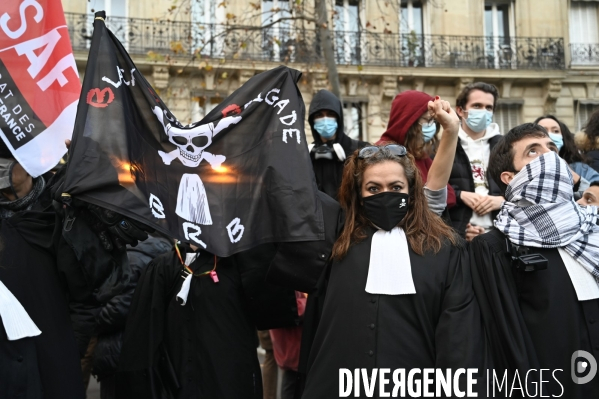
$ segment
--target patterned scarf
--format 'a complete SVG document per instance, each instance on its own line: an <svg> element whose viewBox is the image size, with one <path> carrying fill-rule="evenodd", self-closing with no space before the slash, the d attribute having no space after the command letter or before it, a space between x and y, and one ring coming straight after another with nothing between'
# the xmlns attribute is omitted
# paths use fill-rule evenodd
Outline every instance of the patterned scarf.
<svg viewBox="0 0 599 399"><path fill-rule="evenodd" d="M495 226L507 236L512 243L523 246L545 248L563 248L598 280L599 276L599 242L598 209L594 206L579 206L573 199L573 180L568 164L553 152L549 152L532 161L513 178L506 190L505 201L495 222Z"/></svg>
<svg viewBox="0 0 599 399"><path fill-rule="evenodd" d="M12 201L10 201L1 196L0 197L0 220L7 219L19 211L31 209L34 204L37 200L45 187L45 182L44 177L40 176L33 180L33 186L31 191L25 196Z"/></svg>

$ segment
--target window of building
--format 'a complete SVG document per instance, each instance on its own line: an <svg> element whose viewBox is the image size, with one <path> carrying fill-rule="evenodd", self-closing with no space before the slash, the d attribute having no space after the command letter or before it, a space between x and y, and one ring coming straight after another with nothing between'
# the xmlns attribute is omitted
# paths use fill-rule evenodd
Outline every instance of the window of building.
<svg viewBox="0 0 599 399"><path fill-rule="evenodd" d="M400 6L399 26L400 38L400 47L402 54L402 64L405 66L424 66L424 44L425 24L423 20L424 11L423 2L412 0L402 0Z"/></svg>
<svg viewBox="0 0 599 399"><path fill-rule="evenodd" d="M585 1L576 1L572 0L570 4L569 17L569 30L572 59L572 64L582 65L591 63L596 64L597 62L596 58L589 55L594 53L592 45L599 43L599 33L598 18L599 8L597 2Z"/></svg>
<svg viewBox="0 0 599 399"><path fill-rule="evenodd" d="M192 35L191 52L199 50L202 55L213 56L220 56L223 50L223 40L222 33L224 28L218 25L223 22L225 18L224 13L226 8L222 7L218 7L216 2L209 0L192 0L190 9L191 21L191 31Z"/></svg>
<svg viewBox="0 0 599 399"><path fill-rule="evenodd" d="M485 55L487 59L488 67L495 68L515 68L516 64L516 49L511 38L515 36L514 27L514 9L512 1L507 1L486 1L484 15L485 51Z"/></svg>
<svg viewBox="0 0 599 399"><path fill-rule="evenodd" d="M522 103L505 103L499 102L495 108L493 118L494 122L498 124L500 129L501 134L505 134L512 128L521 124L521 119Z"/></svg>
<svg viewBox="0 0 599 399"><path fill-rule="evenodd" d="M288 0L262 0L262 26L270 25L263 30L263 47L265 51L269 52L268 57L274 61L284 61L293 56L292 29L293 29L292 20L280 20L283 18L289 18L291 14Z"/></svg>
<svg viewBox="0 0 599 399"><path fill-rule="evenodd" d="M360 32L361 28L360 17L360 0L335 0L335 9L333 22L334 24L335 38L334 42L337 62L345 64L358 64L361 62L360 51Z"/></svg>
<svg viewBox="0 0 599 399"><path fill-rule="evenodd" d="M599 101L580 100L575 102L575 114L576 128L575 132L582 130L586 125L590 117L595 111L599 109Z"/></svg>
<svg viewBox="0 0 599 399"><path fill-rule="evenodd" d="M400 17L400 34L403 36L411 33L412 32L417 35L420 35L424 34L423 27L423 5L421 1L408 0L404 0L401 2Z"/></svg>
<svg viewBox="0 0 599 399"><path fill-rule="evenodd" d="M127 17L128 15L128 0L89 0L87 3L87 14L94 14L95 12L105 10L107 18L106 24L112 32L127 49L129 49L129 41ZM92 42L88 41L88 48L91 43ZM89 22L93 25L93 19ZM90 32L94 31L90 28Z"/></svg>
<svg viewBox="0 0 599 399"><path fill-rule="evenodd" d="M363 117L364 103L358 102L354 102L344 101L344 108L343 112L344 116L344 128L345 132L350 138L360 140L364 140L364 122Z"/></svg>
<svg viewBox="0 0 599 399"><path fill-rule="evenodd" d="M87 3L87 10L88 14L92 14L98 11L104 10L108 18L113 17L127 17L127 0L89 0Z"/></svg>

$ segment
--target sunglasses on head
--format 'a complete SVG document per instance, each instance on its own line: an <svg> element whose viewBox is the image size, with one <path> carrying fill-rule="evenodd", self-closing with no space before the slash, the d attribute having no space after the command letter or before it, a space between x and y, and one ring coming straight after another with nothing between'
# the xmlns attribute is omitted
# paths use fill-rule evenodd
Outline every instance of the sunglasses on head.
<svg viewBox="0 0 599 399"><path fill-rule="evenodd" d="M358 158L363 159L369 158L381 151L385 150L395 156L403 157L403 156L407 155L407 151L405 147L401 145L395 144L389 144L381 147L375 146L369 146L362 148L358 154Z"/></svg>

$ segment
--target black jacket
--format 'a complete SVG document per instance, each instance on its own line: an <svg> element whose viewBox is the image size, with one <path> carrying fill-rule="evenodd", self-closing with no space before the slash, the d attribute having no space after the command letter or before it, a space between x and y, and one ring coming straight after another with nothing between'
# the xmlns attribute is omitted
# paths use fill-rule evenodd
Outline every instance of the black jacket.
<svg viewBox="0 0 599 399"><path fill-rule="evenodd" d="M189 287L188 302L183 306L175 298L183 284L181 263L174 251L169 251L150 262L141 275L132 300L130 313L124 335L122 351L116 375L116 397L129 399L164 398L263 398L260 366L256 353L256 330L296 326L299 322L295 292L291 289L274 286L265 282L266 274L277 249L276 243L267 243L216 261L216 272L219 280L216 284L209 276L193 277ZM214 269L215 257L204 250L189 266L196 274ZM179 245L183 259L190 245Z"/></svg>
<svg viewBox="0 0 599 399"><path fill-rule="evenodd" d="M590 160L589 164L590 166L597 171L599 171L599 150L593 150L586 153L587 157L591 159Z"/></svg>
<svg viewBox="0 0 599 399"><path fill-rule="evenodd" d="M122 336L135 288L142 272L153 259L171 249L172 244L163 238L151 237L135 247L127 247L127 254L131 271L131 277L123 292L115 296L102 306L96 317L96 324L97 344L95 348L92 366L94 375L100 380L116 371L122 343Z"/></svg>
<svg viewBox="0 0 599 399"><path fill-rule="evenodd" d="M459 140L458 142L455 157L449 181L449 183L454 188L456 196L456 206L448 210L452 225L463 238L465 235L466 227L472 216L472 209L462 202L460 196L462 191L474 192L475 190L470 161ZM487 173L487 180L489 184L489 195L495 196L499 196L503 195L502 191L492 178ZM498 135L489 139L491 150L501 140L502 136ZM492 218L496 216L497 212L492 212Z"/></svg>
<svg viewBox="0 0 599 399"><path fill-rule="evenodd" d="M21 211L0 223L0 280L18 300L42 333L38 336L9 341L0 319L0 398L47 399L61 399L66 398L81 399L85 398L79 354L69 316L67 297L57 271L56 252L52 238L55 221L55 212Z"/></svg>
<svg viewBox="0 0 599 399"><path fill-rule="evenodd" d="M0 332L0 398L19 397L34 399L41 398L81 398L85 396L81 371L80 357L85 353L94 325L94 313L100 304L110 298L113 290L128 279L128 262L121 262L120 255L107 253L103 248L98 237L77 211L70 230L65 231L61 214L52 207L52 199L60 190L64 168L53 176L45 175L48 184L31 210L18 212L0 223L0 279L19 301L42 332L39 336L8 342L4 331Z"/></svg>
<svg viewBox="0 0 599 399"><path fill-rule="evenodd" d="M488 348L494 361L494 373L504 376L504 370L508 370L507 381L514 381L516 371L522 375L531 370L531 375L521 384L534 384L529 392L539 390L542 383L544 395L574 399L599 397L599 381L597 377L585 384L575 384L570 376L575 374L573 353L584 350L595 357L599 358L599 322L599 299L579 301L576 292L560 254L555 248L527 248L530 254L539 254L547 260L547 269L522 272L515 267L511 255L507 252L505 235L493 227L490 232L475 237L469 246L473 288L481 309L481 313L487 334ZM539 373L534 372L542 369L555 370L555 375L541 381Z"/></svg>
<svg viewBox="0 0 599 399"><path fill-rule="evenodd" d="M331 146L334 142L340 144L348 157L357 149L369 144L366 142L352 139L344 133L344 126L343 109L340 100L332 93L326 90L320 90L313 98L309 110L309 122L314 139L314 148L310 153L318 189L336 199L341 182L344 162L338 159L333 151L333 159L315 159L314 150L319 146L323 145L323 141L318 133L314 128L314 114L321 110L330 110L335 112L339 116L338 121L338 127L335 139L331 142L326 143Z"/></svg>

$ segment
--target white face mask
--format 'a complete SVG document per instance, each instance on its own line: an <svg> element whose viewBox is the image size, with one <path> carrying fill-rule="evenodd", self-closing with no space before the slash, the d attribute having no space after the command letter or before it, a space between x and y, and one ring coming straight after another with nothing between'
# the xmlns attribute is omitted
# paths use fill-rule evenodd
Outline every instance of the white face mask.
<svg viewBox="0 0 599 399"><path fill-rule="evenodd" d="M327 140L332 138L336 133L338 126L337 119L334 117L322 117L314 119L314 128L318 133L322 137Z"/></svg>
<svg viewBox="0 0 599 399"><path fill-rule="evenodd" d="M466 121L467 126L473 131L477 133L484 131L492 122L493 112L482 109L471 109L467 111L468 115Z"/></svg>

